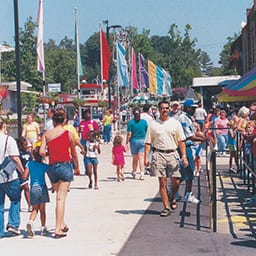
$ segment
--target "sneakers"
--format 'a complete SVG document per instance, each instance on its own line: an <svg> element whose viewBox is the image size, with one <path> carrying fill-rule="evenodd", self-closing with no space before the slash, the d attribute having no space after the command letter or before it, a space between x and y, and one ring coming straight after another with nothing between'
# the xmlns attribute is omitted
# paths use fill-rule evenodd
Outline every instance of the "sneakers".
<svg viewBox="0 0 256 256"><path fill-rule="evenodd" d="M90 190L92 187L92 181L90 181L88 187Z"/></svg>
<svg viewBox="0 0 256 256"><path fill-rule="evenodd" d="M144 172L141 172L140 174L140 178L138 179L143 180L144 180Z"/></svg>
<svg viewBox="0 0 256 256"><path fill-rule="evenodd" d="M33 225L30 221L29 224L28 222L26 226L27 230L27 233L28 237L33 237L34 236L34 232Z"/></svg>
<svg viewBox="0 0 256 256"><path fill-rule="evenodd" d="M131 173L132 176L134 180L136 176L136 173L137 172L133 171Z"/></svg>
<svg viewBox="0 0 256 256"><path fill-rule="evenodd" d="M7 231L15 235L20 235L21 233L19 229L13 226L9 225L7 227Z"/></svg>
<svg viewBox="0 0 256 256"><path fill-rule="evenodd" d="M40 233L42 237L43 236L47 234L47 229L44 225L43 227L42 225Z"/></svg>
<svg viewBox="0 0 256 256"><path fill-rule="evenodd" d="M200 203L200 199L199 201L191 192L189 193L190 192L186 193L185 198L185 202L190 203L199 204Z"/></svg>
<svg viewBox="0 0 256 256"><path fill-rule="evenodd" d="M233 169L235 168L230 168L229 171L235 174L237 174L237 170Z"/></svg>

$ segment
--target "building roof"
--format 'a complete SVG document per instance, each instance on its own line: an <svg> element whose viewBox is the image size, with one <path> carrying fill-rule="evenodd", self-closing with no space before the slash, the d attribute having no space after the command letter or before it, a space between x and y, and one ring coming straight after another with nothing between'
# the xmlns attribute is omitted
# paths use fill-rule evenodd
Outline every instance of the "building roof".
<svg viewBox="0 0 256 256"><path fill-rule="evenodd" d="M219 86L221 87L227 85L232 82L239 79L241 77L238 75L232 75L228 76L221 76L203 77L197 77L193 78L193 83L192 88L199 87L210 87L215 86L213 87Z"/></svg>
<svg viewBox="0 0 256 256"><path fill-rule="evenodd" d="M17 91L17 88L16 81L12 81L14 82L2 82L0 85L3 86L7 86L7 89L11 91ZM21 90L22 91L27 91L29 87L30 89L32 86L31 84L23 81L20 82Z"/></svg>

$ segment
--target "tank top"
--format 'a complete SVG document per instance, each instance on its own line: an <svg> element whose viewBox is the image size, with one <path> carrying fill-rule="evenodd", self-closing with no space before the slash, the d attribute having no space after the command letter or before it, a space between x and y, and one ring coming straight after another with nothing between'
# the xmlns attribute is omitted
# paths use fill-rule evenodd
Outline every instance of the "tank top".
<svg viewBox="0 0 256 256"><path fill-rule="evenodd" d="M71 161L70 150L71 145L69 137L69 133L68 131L64 131L61 135L47 142L49 155L49 164L53 164L59 162L69 162Z"/></svg>

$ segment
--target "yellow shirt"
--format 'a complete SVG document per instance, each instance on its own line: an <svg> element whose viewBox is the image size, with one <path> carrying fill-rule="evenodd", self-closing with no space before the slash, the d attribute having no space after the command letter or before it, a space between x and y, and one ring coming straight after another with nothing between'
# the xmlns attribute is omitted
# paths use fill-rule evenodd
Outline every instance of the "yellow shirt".
<svg viewBox="0 0 256 256"><path fill-rule="evenodd" d="M64 127L63 128L68 131L71 132L72 135L74 139L75 140L79 139L79 136L74 126L72 125L64 125Z"/></svg>

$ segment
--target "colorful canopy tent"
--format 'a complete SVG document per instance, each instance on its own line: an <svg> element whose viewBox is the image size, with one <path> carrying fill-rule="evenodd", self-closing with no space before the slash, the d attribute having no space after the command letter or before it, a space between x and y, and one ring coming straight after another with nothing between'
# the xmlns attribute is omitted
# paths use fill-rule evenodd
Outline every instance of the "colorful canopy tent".
<svg viewBox="0 0 256 256"><path fill-rule="evenodd" d="M248 96L231 96L223 92L220 93L216 95L216 96L218 100L218 102L226 103L237 102L254 101L256 100L256 94Z"/></svg>
<svg viewBox="0 0 256 256"><path fill-rule="evenodd" d="M235 81L224 88L223 89L223 93L224 93L230 96L245 97L253 97L255 94L256 96L256 66L242 77L236 81ZM251 99L245 99L248 101Z"/></svg>

